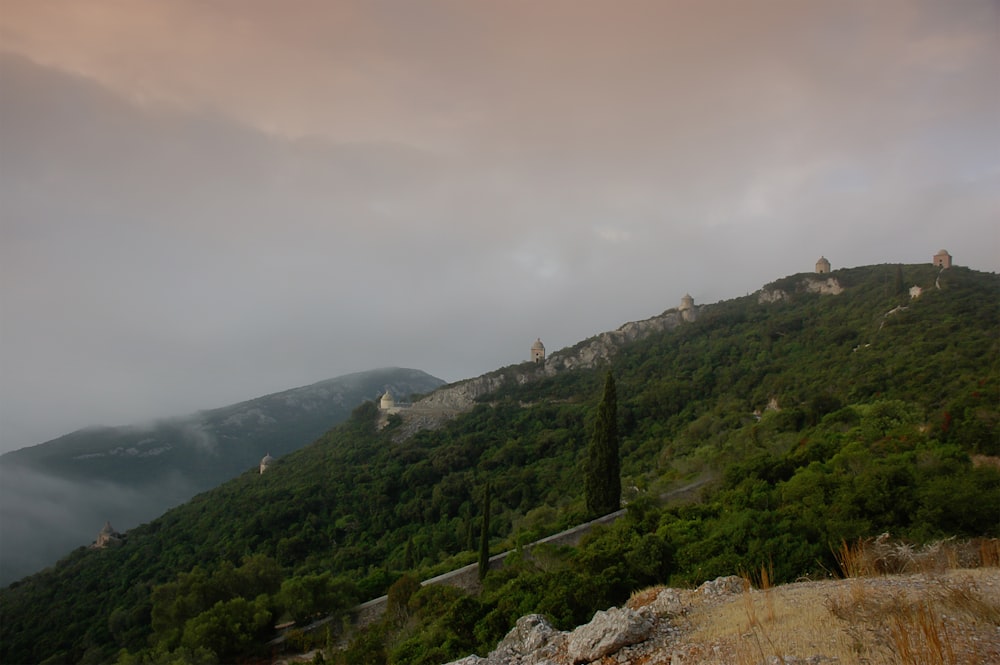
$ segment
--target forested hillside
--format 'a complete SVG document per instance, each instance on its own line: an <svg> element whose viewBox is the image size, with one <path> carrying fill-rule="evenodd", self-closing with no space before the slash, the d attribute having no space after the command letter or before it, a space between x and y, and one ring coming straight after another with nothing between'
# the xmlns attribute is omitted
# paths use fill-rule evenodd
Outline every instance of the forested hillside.
<svg viewBox="0 0 1000 665"><path fill-rule="evenodd" d="M963 268L881 265L833 272L842 292L834 296L809 291L816 276L796 275L766 286L766 292L702 307L697 320L620 347L607 366L507 382L468 413L396 442L399 416L379 431L375 403L364 404L343 424L262 474L249 472L128 533L124 545L103 551L79 549L57 565L1 592L2 662L147 662L236 660L258 651L278 621L342 609L390 589L391 617L354 637L344 662L437 663L491 646L526 612L546 612L560 628L585 620L595 609L622 602L635 587L662 581L680 585L771 564L777 582L834 571L833 545L886 532L918 543L946 537L1000 536L1000 278ZM582 465L608 370L616 380L623 497L630 509L626 519L593 535L577 548L553 549L489 574L479 597L436 586L416 591L411 581L476 559L485 485L492 487L488 542L496 552L585 520ZM660 499L671 487L704 481L698 501L663 505ZM519 366L500 371L523 374L532 370Z"/></svg>
<svg viewBox="0 0 1000 665"><path fill-rule="evenodd" d="M266 453L278 458L309 443L335 425L345 420L356 406L388 389L401 396L429 392L445 382L417 369L386 368L350 374L223 407L143 425L86 428L48 442L0 455L0 583L7 584L53 563L79 545L91 542L107 519L122 530L150 520L167 510L256 466Z"/></svg>

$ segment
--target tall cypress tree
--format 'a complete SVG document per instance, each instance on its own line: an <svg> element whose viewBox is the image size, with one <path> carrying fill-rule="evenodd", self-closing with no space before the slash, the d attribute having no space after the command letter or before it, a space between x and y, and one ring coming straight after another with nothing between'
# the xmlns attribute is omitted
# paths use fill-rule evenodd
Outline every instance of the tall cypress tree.
<svg viewBox="0 0 1000 665"><path fill-rule="evenodd" d="M484 579L489 569L489 537L490 519L491 487L487 480L483 494L483 512L478 565L478 576L481 582Z"/></svg>
<svg viewBox="0 0 1000 665"><path fill-rule="evenodd" d="M617 423L617 401L615 381L610 370L606 377L604 392L597 414L585 469L585 491L587 512L592 516L604 515L619 510L621 491L619 442Z"/></svg>

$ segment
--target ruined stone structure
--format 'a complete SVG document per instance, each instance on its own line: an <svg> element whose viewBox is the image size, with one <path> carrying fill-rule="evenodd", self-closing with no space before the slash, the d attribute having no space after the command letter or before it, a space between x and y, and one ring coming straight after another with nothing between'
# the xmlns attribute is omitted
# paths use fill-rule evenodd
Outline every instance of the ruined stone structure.
<svg viewBox="0 0 1000 665"><path fill-rule="evenodd" d="M696 311L694 307L694 302L693 298L690 294L686 294L681 298L681 303L678 309L683 320L687 322L691 322L695 320L696 316Z"/></svg>
<svg viewBox="0 0 1000 665"><path fill-rule="evenodd" d="M275 458L273 458L268 452L261 461L259 467L259 473L262 474L275 462Z"/></svg>
<svg viewBox="0 0 1000 665"><path fill-rule="evenodd" d="M539 337L531 346L530 357L532 362L539 363L544 362L545 358L545 348Z"/></svg>
<svg viewBox="0 0 1000 665"><path fill-rule="evenodd" d="M96 541L92 544L92 548L97 549L102 549L122 543L122 538L121 534L114 530L109 521L107 521L99 533Z"/></svg>
<svg viewBox="0 0 1000 665"><path fill-rule="evenodd" d="M815 271L818 274L828 274L831 270L831 265L829 261L822 255L819 260L816 262Z"/></svg>
<svg viewBox="0 0 1000 665"><path fill-rule="evenodd" d="M950 268L952 265L952 256L944 249L940 249L933 257L932 261L934 265L944 269Z"/></svg>

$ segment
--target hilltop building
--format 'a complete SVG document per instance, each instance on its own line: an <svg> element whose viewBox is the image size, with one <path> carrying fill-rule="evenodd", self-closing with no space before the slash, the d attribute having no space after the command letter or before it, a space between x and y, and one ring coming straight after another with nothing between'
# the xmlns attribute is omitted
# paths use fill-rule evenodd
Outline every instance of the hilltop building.
<svg viewBox="0 0 1000 665"><path fill-rule="evenodd" d="M99 533L97 538L91 547L95 549L102 549L122 543L122 538L121 534L114 530L109 521L107 521Z"/></svg>
<svg viewBox="0 0 1000 665"><path fill-rule="evenodd" d="M818 274L826 274L830 273L831 269L831 265L829 261L822 255L816 263L815 268L815 272Z"/></svg>
<svg viewBox="0 0 1000 665"><path fill-rule="evenodd" d="M530 358L533 363L542 363L545 359L545 348L539 337L532 345L530 352Z"/></svg>
<svg viewBox="0 0 1000 665"><path fill-rule="evenodd" d="M686 294L681 298L681 303L678 309L683 320L689 322L693 322L696 317L696 311L694 307L694 302L693 298L690 294Z"/></svg>
<svg viewBox="0 0 1000 665"><path fill-rule="evenodd" d="M933 257L932 261L933 265L937 266L943 269L951 268L952 264L952 256L944 249L940 249Z"/></svg>
<svg viewBox="0 0 1000 665"><path fill-rule="evenodd" d="M273 458L268 452L261 461L259 467L259 473L262 474L275 462L275 458Z"/></svg>
<svg viewBox="0 0 1000 665"><path fill-rule="evenodd" d="M397 402L393 397L388 389L386 390L378 401L379 410L386 414L397 414L412 407L412 403L401 402Z"/></svg>

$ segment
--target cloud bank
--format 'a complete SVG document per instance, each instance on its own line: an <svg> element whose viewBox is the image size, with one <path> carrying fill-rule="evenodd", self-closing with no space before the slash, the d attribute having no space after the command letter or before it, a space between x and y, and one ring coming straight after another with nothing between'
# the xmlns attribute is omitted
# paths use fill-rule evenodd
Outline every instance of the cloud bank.
<svg viewBox="0 0 1000 665"><path fill-rule="evenodd" d="M945 246L960 264L992 272L1000 268L1000 116L998 6L991 1L770 2L310 2L37 3L6 0L0 16L0 147L0 450L31 445L84 425L125 423L217 406L348 372L393 365L419 368L452 381L523 360L539 335L550 350L677 305L685 291L702 303L742 295L777 277L810 269L822 253L836 266L925 261Z"/></svg>

